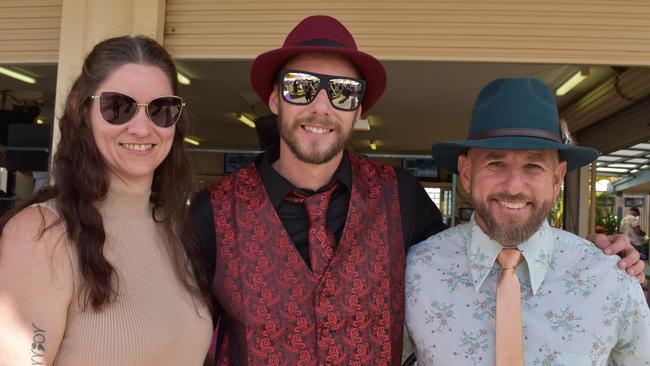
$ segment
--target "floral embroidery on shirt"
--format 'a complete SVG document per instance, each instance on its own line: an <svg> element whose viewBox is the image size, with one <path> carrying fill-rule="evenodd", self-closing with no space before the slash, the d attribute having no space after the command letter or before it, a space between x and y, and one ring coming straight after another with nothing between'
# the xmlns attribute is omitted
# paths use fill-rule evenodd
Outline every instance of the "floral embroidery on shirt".
<svg viewBox="0 0 650 366"><path fill-rule="evenodd" d="M467 332L463 330L459 345L460 349L460 354L464 356L464 358L471 360L476 365L483 361L484 353L488 348L486 336L488 333L486 329L481 329L477 332L473 332L471 331ZM459 353L454 352L455 355L459 355Z"/></svg>
<svg viewBox="0 0 650 366"><path fill-rule="evenodd" d="M516 270L521 286L526 365L543 366L575 366L580 365L609 366L650 365L650 311L637 281L617 268L616 257L606 256L593 244L573 234L552 228L545 223L540 231L520 246L524 259ZM436 235L410 248L406 275L407 282L406 323L417 349L419 366L484 366L495 365L495 316L496 286L501 268L496 261L500 246L483 233L475 222L446 230L444 237ZM428 256L424 261L420 256Z"/></svg>
<svg viewBox="0 0 650 366"><path fill-rule="evenodd" d="M535 263L536 263L540 264L545 272L551 270L555 270L556 262L556 258L554 257L552 252L548 252L546 251L540 250L535 261Z"/></svg>
<svg viewBox="0 0 650 366"><path fill-rule="evenodd" d="M481 300L476 299L472 301L473 309L474 309L472 318L479 320L481 320L486 318L491 319L495 319L496 309L496 301L495 297L488 297L488 298Z"/></svg>
<svg viewBox="0 0 650 366"><path fill-rule="evenodd" d="M450 332L451 330L449 323L449 319L455 319L453 310L454 304L448 305L444 303L440 303L437 301L433 301L430 306L425 312L426 316L425 321L428 324L432 324L432 332L437 333L441 333L444 331Z"/></svg>
<svg viewBox="0 0 650 366"><path fill-rule="evenodd" d="M551 330L557 332L561 330L566 334L561 338L569 341L573 339L574 333L578 332L579 334L586 331L580 327L579 321L582 320L582 316L577 316L571 308L570 306L566 306L558 313L550 310L545 313L545 316L549 321L551 325Z"/></svg>
<svg viewBox="0 0 650 366"><path fill-rule="evenodd" d="M429 365L433 365L435 360L434 353L435 345L427 346L423 341L419 341L416 345L416 353L418 362L422 364Z"/></svg>
<svg viewBox="0 0 650 366"><path fill-rule="evenodd" d="M406 301L412 304L417 303L421 289L421 279L420 281L421 276L418 272L412 275L414 276L406 276L405 283L405 293Z"/></svg>
<svg viewBox="0 0 650 366"><path fill-rule="evenodd" d="M607 257L602 255L602 251L595 245L594 246L591 242L587 245L583 245L583 251L586 256L592 260L595 259L606 260Z"/></svg>
<svg viewBox="0 0 650 366"><path fill-rule="evenodd" d="M623 331L627 331L631 324L641 321L645 316L640 311L641 302L635 299L628 293L624 299L611 294L607 297L608 303L602 307L604 318L604 322L605 326L609 327L613 325L620 327Z"/></svg>
<svg viewBox="0 0 650 366"><path fill-rule="evenodd" d="M597 283L596 280L596 276L592 274L590 276L587 268L578 268L571 271L564 271L568 275L564 277L565 288L566 288L565 294L580 295L586 297L591 294L591 290L595 288Z"/></svg>
<svg viewBox="0 0 650 366"><path fill-rule="evenodd" d="M617 282L621 283L622 284L626 283L630 278L624 271L616 269L616 276ZM635 279L634 282L636 282ZM637 284L635 283L634 283L635 285Z"/></svg>
<svg viewBox="0 0 650 366"><path fill-rule="evenodd" d="M608 358L611 347L612 349L612 344L614 340L612 336L601 337L595 334L593 336L592 349L590 355L592 360L592 364L597 364L598 360L602 360L604 358Z"/></svg>
<svg viewBox="0 0 650 366"><path fill-rule="evenodd" d="M533 296L531 287L530 282L525 279L519 279L520 283L520 289L522 297L522 301L526 301L530 299Z"/></svg>
<svg viewBox="0 0 650 366"><path fill-rule="evenodd" d="M457 272L459 265L457 264L452 264L448 270L442 273L441 283L445 284L448 288L450 293L452 293L458 289L461 284L465 286L471 286L471 282L469 272L466 271L461 273Z"/></svg>
<svg viewBox="0 0 650 366"><path fill-rule="evenodd" d="M433 250L438 250L438 247L421 247L410 257L407 258L407 262L410 262L411 265L420 264L429 267L433 265Z"/></svg>
<svg viewBox="0 0 650 366"><path fill-rule="evenodd" d="M562 364L557 362L558 353L557 351L553 351L549 348L547 344L544 344L538 351L542 354L542 358L537 358L533 361L533 365L538 366L565 366Z"/></svg>
<svg viewBox="0 0 650 366"><path fill-rule="evenodd" d="M485 262L488 258L487 254L482 251L480 247L475 247L473 251L470 253L470 257L471 269L478 272L484 272L489 268L481 263Z"/></svg>

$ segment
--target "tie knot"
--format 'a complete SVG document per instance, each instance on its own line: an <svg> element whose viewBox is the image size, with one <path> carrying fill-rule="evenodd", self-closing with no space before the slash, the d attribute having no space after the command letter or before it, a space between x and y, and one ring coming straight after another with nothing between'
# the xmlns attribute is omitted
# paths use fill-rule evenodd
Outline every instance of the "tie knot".
<svg viewBox="0 0 650 366"><path fill-rule="evenodd" d="M298 204L304 204L310 217L318 216L322 213L327 211L332 193L334 192L339 185L339 182L334 182L325 189L310 195L308 195L298 189L293 189L285 198L286 201L292 202Z"/></svg>
<svg viewBox="0 0 650 366"><path fill-rule="evenodd" d="M324 217L329 205L331 196L334 191L338 186L338 182L335 182L325 189L319 192L313 194L305 198L304 204L310 216L314 215L318 216L322 215Z"/></svg>
<svg viewBox="0 0 650 366"><path fill-rule="evenodd" d="M502 249L498 256L497 260L503 269L514 269L518 264L521 257L521 253L519 250L512 248L514 249Z"/></svg>

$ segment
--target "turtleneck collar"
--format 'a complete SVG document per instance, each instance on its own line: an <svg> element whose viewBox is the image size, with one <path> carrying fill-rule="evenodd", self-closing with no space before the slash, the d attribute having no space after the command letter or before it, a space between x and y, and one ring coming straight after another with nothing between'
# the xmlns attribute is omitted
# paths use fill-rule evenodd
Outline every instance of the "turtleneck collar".
<svg viewBox="0 0 650 366"><path fill-rule="evenodd" d="M125 185L117 179L112 179L107 193L105 198L97 203L97 207L104 218L139 219L152 218L151 213L152 205L149 201L151 193L151 189L140 191L132 189Z"/></svg>

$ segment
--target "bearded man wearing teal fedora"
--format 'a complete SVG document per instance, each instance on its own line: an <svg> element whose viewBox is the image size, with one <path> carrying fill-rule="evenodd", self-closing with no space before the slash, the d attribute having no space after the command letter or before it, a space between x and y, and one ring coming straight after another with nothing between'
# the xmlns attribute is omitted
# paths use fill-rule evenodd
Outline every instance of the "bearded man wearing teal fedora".
<svg viewBox="0 0 650 366"><path fill-rule="evenodd" d="M470 195L475 211L469 223L457 226L435 235L411 248L408 254L406 276L406 323L415 344L419 365L606 365L650 365L650 312L639 284L617 267L615 258L605 256L589 242L568 232L550 227L546 221L554 199L558 194L566 172L584 166L597 158L598 152L594 149L563 143L554 95L542 81L532 78L502 78L489 83L480 93L475 103L467 140L437 143L432 146L432 155L443 167L459 175L461 183Z"/></svg>

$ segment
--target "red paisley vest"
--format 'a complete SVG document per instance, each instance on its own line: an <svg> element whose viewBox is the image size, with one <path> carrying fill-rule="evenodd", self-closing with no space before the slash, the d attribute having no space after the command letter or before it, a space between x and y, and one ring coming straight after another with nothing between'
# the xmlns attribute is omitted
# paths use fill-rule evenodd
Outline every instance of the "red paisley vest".
<svg viewBox="0 0 650 366"><path fill-rule="evenodd" d="M346 222L334 256L324 274L317 276L310 271L292 242L269 199L254 165L246 167L220 181L210 188L217 240L216 271L213 284L213 290L221 307L220 348L216 350L216 365L400 365L402 349L405 252L395 170L389 165L350 154L352 170L352 191Z"/></svg>

